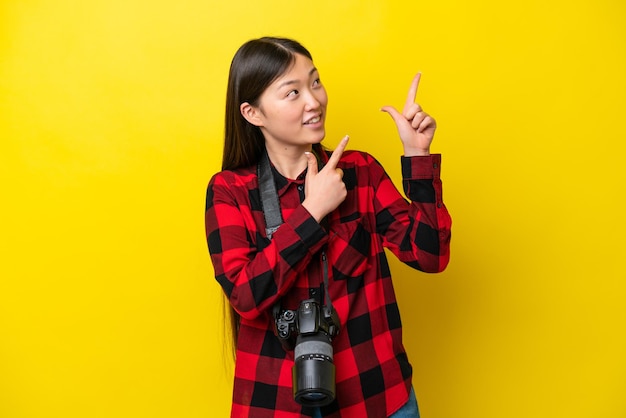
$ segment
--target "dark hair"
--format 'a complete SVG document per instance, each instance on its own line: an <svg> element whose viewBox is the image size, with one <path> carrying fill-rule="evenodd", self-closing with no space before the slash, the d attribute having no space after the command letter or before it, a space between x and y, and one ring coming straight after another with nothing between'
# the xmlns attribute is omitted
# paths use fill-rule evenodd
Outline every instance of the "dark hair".
<svg viewBox="0 0 626 418"><path fill-rule="evenodd" d="M229 170L256 165L265 149L265 141L261 130L247 121L241 114L240 109L241 104L247 102L254 106L258 105L259 98L269 85L286 72L295 61L296 54L300 54L312 60L312 56L307 49L297 42L291 39L272 37L264 37L248 41L239 48L231 63L227 91L225 119L225 138L222 162L222 170ZM230 321L233 346L233 354L235 354L239 329L240 317L230 304Z"/></svg>
<svg viewBox="0 0 626 418"><path fill-rule="evenodd" d="M225 138L222 163L222 169L233 169L249 166L257 163L264 148L264 138L260 129L250 123L241 115L240 108L241 104L247 102L254 106L258 105L259 98L269 85L288 70L295 60L295 54L301 54L312 60L310 52L296 41L290 39L273 37L264 37L257 39L251 40L242 45L236 53L231 63L228 82L226 103L225 122Z"/></svg>

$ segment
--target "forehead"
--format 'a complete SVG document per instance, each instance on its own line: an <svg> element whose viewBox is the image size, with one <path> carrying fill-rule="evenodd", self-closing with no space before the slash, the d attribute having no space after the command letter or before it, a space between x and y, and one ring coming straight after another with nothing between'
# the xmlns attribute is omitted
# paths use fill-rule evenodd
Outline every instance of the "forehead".
<svg viewBox="0 0 626 418"><path fill-rule="evenodd" d="M300 54L295 54L295 58L293 62L284 73L275 80L271 86L278 87L286 83L301 81L308 79L315 69L313 62L307 57Z"/></svg>

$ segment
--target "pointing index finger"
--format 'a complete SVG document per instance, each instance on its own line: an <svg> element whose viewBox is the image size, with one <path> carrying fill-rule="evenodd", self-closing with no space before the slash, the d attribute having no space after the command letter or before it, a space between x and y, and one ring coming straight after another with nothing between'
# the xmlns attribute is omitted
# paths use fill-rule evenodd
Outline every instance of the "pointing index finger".
<svg viewBox="0 0 626 418"><path fill-rule="evenodd" d="M328 167L331 169L335 169L345 149L349 139L347 134L340 142L336 148L331 155L326 165Z"/></svg>
<svg viewBox="0 0 626 418"><path fill-rule="evenodd" d="M405 106L409 106L415 103L415 101L419 84L421 78L421 74L419 71L414 77L411 84L406 101Z"/></svg>

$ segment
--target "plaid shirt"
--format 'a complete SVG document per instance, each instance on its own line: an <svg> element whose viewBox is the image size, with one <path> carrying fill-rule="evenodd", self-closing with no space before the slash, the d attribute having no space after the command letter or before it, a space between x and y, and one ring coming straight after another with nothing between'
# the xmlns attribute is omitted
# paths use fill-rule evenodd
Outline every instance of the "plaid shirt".
<svg viewBox="0 0 626 418"><path fill-rule="evenodd" d="M284 221L269 241L266 236L255 166L217 173L208 184L205 220L208 244L217 280L241 318L237 349L231 417L274 418L292 418L312 415L312 409L300 405L293 400L292 384L293 351L285 351L273 331L272 307L279 301L283 309L297 309L301 300L319 296L323 289L322 249L326 252L329 265L329 295L341 321L341 330L333 340L334 362L336 369L336 400L321 411L327 417L387 417L407 402L411 385L412 369L402 344L401 321L384 248L388 249L405 263L421 271L440 273L448 264L451 219L442 199L442 187L440 179L440 155L425 157L401 157L404 190L411 203L402 197L380 164L366 152L345 151L339 163L348 194L345 200L320 226L301 204L304 198L304 173L295 180L286 179L272 167ZM326 151L321 158L327 162L329 155Z"/></svg>

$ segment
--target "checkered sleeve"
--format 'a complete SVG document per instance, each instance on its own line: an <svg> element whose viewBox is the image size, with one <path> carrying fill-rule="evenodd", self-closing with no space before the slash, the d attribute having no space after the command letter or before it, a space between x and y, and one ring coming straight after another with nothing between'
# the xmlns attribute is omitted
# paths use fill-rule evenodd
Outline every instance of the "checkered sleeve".
<svg viewBox="0 0 626 418"><path fill-rule="evenodd" d="M247 180L229 171L223 171L212 178L207 189L205 219L206 235L216 278L221 285L231 304L243 318L253 319L269 309L289 290L312 257L323 245L327 239L326 233L304 207L296 208L285 217L284 222L269 241L266 237L262 212L249 197L259 192L255 174L249 174Z"/></svg>
<svg viewBox="0 0 626 418"><path fill-rule="evenodd" d="M409 157L401 157L403 188L408 201L402 197L382 167L375 162L372 169L375 173L376 184L374 185L377 232L382 235L384 244L388 248L404 263L425 272L442 272L449 262L451 230L451 218L442 198L442 183L440 177L441 155L434 154L429 156Z"/></svg>

